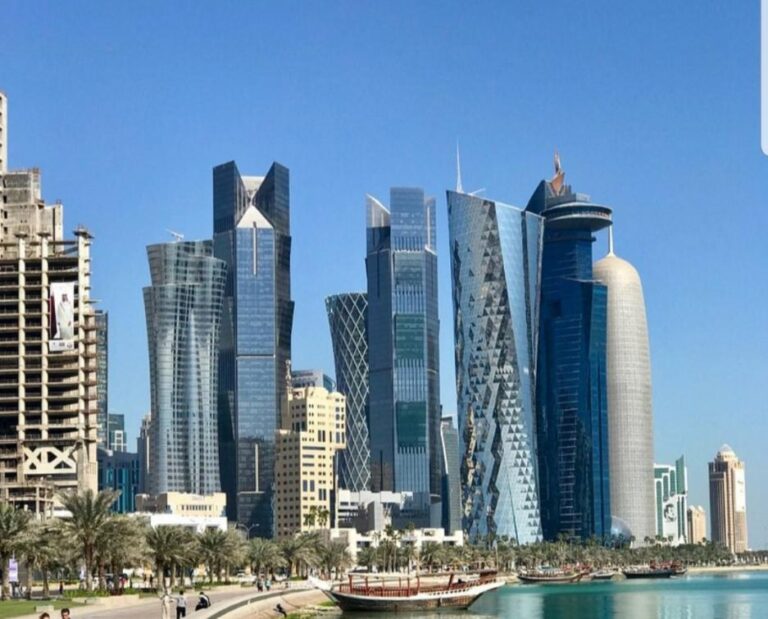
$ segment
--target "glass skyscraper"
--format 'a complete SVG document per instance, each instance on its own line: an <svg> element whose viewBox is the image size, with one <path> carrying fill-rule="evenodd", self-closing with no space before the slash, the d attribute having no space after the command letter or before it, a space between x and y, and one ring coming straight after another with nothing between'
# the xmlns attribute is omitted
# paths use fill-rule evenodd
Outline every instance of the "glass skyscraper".
<svg viewBox="0 0 768 619"><path fill-rule="evenodd" d="M458 411L464 498L464 527L472 538L489 535L508 536L522 545L542 539L537 484L535 425L535 387L539 289L543 226L541 216L504 204L462 193L448 191L448 206L454 322Z"/></svg>
<svg viewBox="0 0 768 619"><path fill-rule="evenodd" d="M329 323L335 363L335 372L338 391L346 396L346 429L347 445L345 450L340 451L339 487L357 492L370 490L370 447L368 426L369 412L368 354L367 331L367 297L365 293L346 293L330 296L325 300Z"/></svg>
<svg viewBox="0 0 768 619"><path fill-rule="evenodd" d="M150 425L151 448L148 492L153 495L172 491L207 494L220 490L217 421L216 414L218 342L226 266L224 262L213 257L211 241L191 241L152 245L147 248L152 284L144 289L149 355L152 414Z"/></svg>
<svg viewBox="0 0 768 619"><path fill-rule="evenodd" d="M414 188L391 188L389 209L373 197L367 197L367 249L368 319L371 461L372 490L412 491L425 516L416 524L424 525L430 521L430 506L438 506L441 486L439 374L436 233L434 199L425 199L423 190ZM439 521L439 510L431 518Z"/></svg>
<svg viewBox="0 0 768 619"><path fill-rule="evenodd" d="M275 433L279 426L280 404L286 393L286 377L291 355L291 336L294 306L290 294L290 261L291 247L289 201L289 171L284 166L274 163L265 177L241 177L235 162L230 162L213 168L214 218L214 255L227 263L227 272L219 365L219 420L222 487L227 494L228 518L248 527L254 535L271 538L273 530L274 459Z"/></svg>
<svg viewBox="0 0 768 619"><path fill-rule="evenodd" d="M594 232L611 225L611 208L590 203L588 196L574 193L564 182L564 175L556 158L556 173L551 181L541 181L525 210L545 217L545 229L541 283L542 287L538 347L537 397L537 435L542 528L545 539L554 540L559 534L584 539L594 536L601 538L610 534L611 525L606 380L607 288L593 279L592 248Z"/></svg>
<svg viewBox="0 0 768 619"><path fill-rule="evenodd" d="M452 418L444 416L441 421L441 444L443 468L442 485L442 527L448 533L463 530L462 513L462 497L460 473L460 452L458 432L454 426Z"/></svg>
<svg viewBox="0 0 768 619"><path fill-rule="evenodd" d="M99 448L97 452L98 472L98 491L115 490L121 493L111 506L112 511L119 513L128 513L135 512L135 497L139 490L139 457L137 453L119 452Z"/></svg>

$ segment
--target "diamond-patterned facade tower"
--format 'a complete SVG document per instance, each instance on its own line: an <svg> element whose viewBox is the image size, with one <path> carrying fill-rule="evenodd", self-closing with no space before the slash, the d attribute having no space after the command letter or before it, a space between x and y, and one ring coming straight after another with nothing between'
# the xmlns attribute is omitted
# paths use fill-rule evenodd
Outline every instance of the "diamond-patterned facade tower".
<svg viewBox="0 0 768 619"><path fill-rule="evenodd" d="M367 295L363 293L348 293L326 297L326 306L329 322L334 356L337 390L346 396L347 409L346 420L347 447L341 454L339 477L339 486L355 492L370 490L370 448L368 426L369 394L367 328Z"/></svg>
<svg viewBox="0 0 768 619"><path fill-rule="evenodd" d="M449 190L448 204L454 315L458 411L463 457L462 467L464 526L472 538L491 534L508 536L522 544L541 540L541 531L537 476L534 414L537 326L543 222L541 217L504 204Z"/></svg>

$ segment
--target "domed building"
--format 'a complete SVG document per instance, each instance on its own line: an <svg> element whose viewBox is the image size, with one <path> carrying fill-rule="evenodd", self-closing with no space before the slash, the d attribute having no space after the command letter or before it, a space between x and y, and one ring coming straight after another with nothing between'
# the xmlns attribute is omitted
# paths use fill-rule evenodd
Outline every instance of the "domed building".
<svg viewBox="0 0 768 619"><path fill-rule="evenodd" d="M637 542L655 535L655 516L651 373L648 331L642 285L638 272L631 264L615 255L611 228L609 254L594 264L593 270L594 278L608 287L607 310L607 387L610 477L610 496L612 515L625 522Z"/></svg>

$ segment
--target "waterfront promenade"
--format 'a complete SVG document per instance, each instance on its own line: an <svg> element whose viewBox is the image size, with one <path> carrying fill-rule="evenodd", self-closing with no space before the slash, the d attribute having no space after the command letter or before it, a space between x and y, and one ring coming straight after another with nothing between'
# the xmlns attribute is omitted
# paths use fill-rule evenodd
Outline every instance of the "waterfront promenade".
<svg viewBox="0 0 768 619"><path fill-rule="evenodd" d="M298 582L288 589L274 589L270 592L260 592L254 587L243 587L239 585L223 586L208 591L204 585L194 589L186 588L187 614L198 619L217 619L221 617L257 617L266 618L278 615L271 610L279 603L290 612L306 605L315 604L324 600L323 594L310 588L303 582ZM162 617L160 598L142 598L132 595L122 597L96 598L95 602L82 606L72 606L72 619L153 619ZM194 612L200 590L206 591L211 599L212 605L210 609ZM27 615L21 615L19 619L38 619L39 612ZM175 617L175 603L172 607L171 617ZM54 611L52 617L58 617L58 611Z"/></svg>

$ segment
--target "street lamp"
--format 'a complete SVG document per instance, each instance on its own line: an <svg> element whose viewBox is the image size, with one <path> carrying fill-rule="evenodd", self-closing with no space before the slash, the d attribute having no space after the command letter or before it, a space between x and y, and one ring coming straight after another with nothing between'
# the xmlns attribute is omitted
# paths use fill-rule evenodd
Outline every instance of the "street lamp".
<svg viewBox="0 0 768 619"><path fill-rule="evenodd" d="M256 523L251 525L247 527L243 524L238 522L235 526L236 529L240 528L241 529L246 533L247 539L251 539L251 530L260 526L260 523Z"/></svg>

